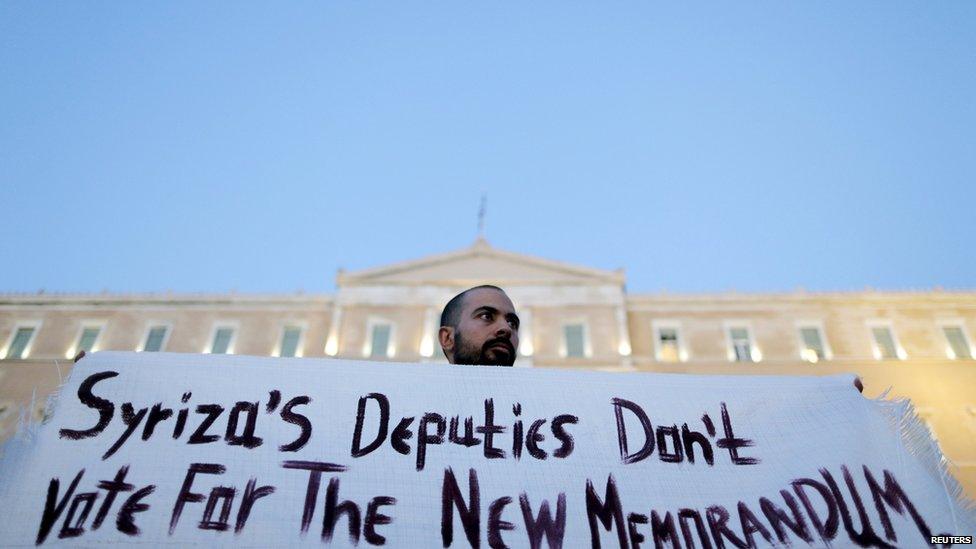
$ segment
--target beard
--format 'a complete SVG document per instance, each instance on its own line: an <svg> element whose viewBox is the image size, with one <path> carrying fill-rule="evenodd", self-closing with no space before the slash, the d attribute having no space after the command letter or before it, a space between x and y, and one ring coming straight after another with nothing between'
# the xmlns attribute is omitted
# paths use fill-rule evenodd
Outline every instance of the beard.
<svg viewBox="0 0 976 549"><path fill-rule="evenodd" d="M516 358L516 351L509 338L501 337L488 340L480 347L476 347L468 343L459 332L455 331L455 341L454 364L479 365L512 366ZM490 351L491 347L501 344L507 348L507 353L502 354Z"/></svg>

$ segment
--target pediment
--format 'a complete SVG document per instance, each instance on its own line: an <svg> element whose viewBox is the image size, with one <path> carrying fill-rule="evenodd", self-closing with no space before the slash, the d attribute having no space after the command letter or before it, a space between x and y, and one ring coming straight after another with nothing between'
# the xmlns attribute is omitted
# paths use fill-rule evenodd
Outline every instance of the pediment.
<svg viewBox="0 0 976 549"><path fill-rule="evenodd" d="M480 239L471 246L456 251L366 270L340 273L337 280L338 286L413 285L458 286L485 283L497 283L509 285L623 285L624 277L622 272L588 268L502 250L491 246L484 239Z"/></svg>

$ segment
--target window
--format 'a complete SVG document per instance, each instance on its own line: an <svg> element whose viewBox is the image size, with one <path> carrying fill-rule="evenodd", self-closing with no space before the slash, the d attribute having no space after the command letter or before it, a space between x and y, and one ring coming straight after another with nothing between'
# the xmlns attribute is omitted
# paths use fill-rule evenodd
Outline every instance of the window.
<svg viewBox="0 0 976 549"><path fill-rule="evenodd" d="M677 361L679 357L678 342L678 334L676 328L661 328L658 332L658 359L664 361L673 362Z"/></svg>
<svg viewBox="0 0 976 549"><path fill-rule="evenodd" d="M169 327L166 325L151 325L148 330L143 344L142 351L149 352L160 352L164 351L169 335Z"/></svg>
<svg viewBox="0 0 976 549"><path fill-rule="evenodd" d="M656 360L664 362L675 362L687 360L687 354L684 348L680 333L680 324L673 322L655 321L652 325L654 336L654 348Z"/></svg>
<svg viewBox="0 0 976 549"><path fill-rule="evenodd" d="M35 325L22 325L16 327L10 338L4 359L23 359L29 356L30 348L39 326Z"/></svg>
<svg viewBox="0 0 976 549"><path fill-rule="evenodd" d="M753 340L750 327L746 324L734 323L726 323L728 348L727 353L729 361L742 362L756 362L760 360L761 356Z"/></svg>
<svg viewBox="0 0 976 549"><path fill-rule="evenodd" d="M751 361L751 344L749 336L748 329L740 327L730 329L730 338L731 338L735 361Z"/></svg>
<svg viewBox="0 0 976 549"><path fill-rule="evenodd" d="M214 331L211 346L209 352L213 354L233 354L233 342L235 331L234 327L230 326L217 326Z"/></svg>
<svg viewBox="0 0 976 549"><path fill-rule="evenodd" d="M300 347L304 330L302 326L294 325L288 325L283 328L279 348L278 356L283 357L294 357L302 355Z"/></svg>
<svg viewBox="0 0 976 549"><path fill-rule="evenodd" d="M895 341L894 335L891 326L878 325L871 328L873 338L875 347L875 357L880 360L894 360L899 358L898 347Z"/></svg>
<svg viewBox="0 0 976 549"><path fill-rule="evenodd" d="M93 351L101 333L102 327L95 325L87 325L82 327L73 355L75 355L82 351L89 352Z"/></svg>
<svg viewBox="0 0 976 549"><path fill-rule="evenodd" d="M961 323L954 325L944 325L942 329L948 344L947 353L950 359L965 360L973 358L972 350L965 332Z"/></svg>
<svg viewBox="0 0 976 549"><path fill-rule="evenodd" d="M882 359L889 360L897 358L897 351L891 328L886 326L877 326L872 328L872 334L877 350L877 358Z"/></svg>
<svg viewBox="0 0 976 549"><path fill-rule="evenodd" d="M393 352L391 351L392 329L392 325L388 323L374 323L371 328L370 335L370 343L368 347L368 356L372 358L376 358L393 357Z"/></svg>
<svg viewBox="0 0 976 549"><path fill-rule="evenodd" d="M563 326L564 350L564 356L571 358L580 358L586 356L585 325L581 323L569 324Z"/></svg>
<svg viewBox="0 0 976 549"><path fill-rule="evenodd" d="M419 354L429 361L438 361L444 359L445 355L438 341L439 323L439 319L440 309L436 307L428 307L425 312L423 331L419 347Z"/></svg>
<svg viewBox="0 0 976 549"><path fill-rule="evenodd" d="M829 360L831 357L831 353L825 337L823 328L820 323L801 323L798 327L798 332L800 343L800 357L804 360L813 363L823 360Z"/></svg>

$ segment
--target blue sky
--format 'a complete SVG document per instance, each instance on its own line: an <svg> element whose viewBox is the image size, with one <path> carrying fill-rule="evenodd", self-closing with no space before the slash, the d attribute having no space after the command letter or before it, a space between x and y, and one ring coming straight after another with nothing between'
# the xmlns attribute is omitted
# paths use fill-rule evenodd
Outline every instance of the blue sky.
<svg viewBox="0 0 976 549"><path fill-rule="evenodd" d="M976 2L649 3L641 2L450 2L230 4L5 2L0 5L0 258L0 291L331 291L337 268L365 268L463 247L474 241L479 197L488 195L487 238L508 250L600 268L627 268L629 292L672 292L889 289L976 287Z"/></svg>

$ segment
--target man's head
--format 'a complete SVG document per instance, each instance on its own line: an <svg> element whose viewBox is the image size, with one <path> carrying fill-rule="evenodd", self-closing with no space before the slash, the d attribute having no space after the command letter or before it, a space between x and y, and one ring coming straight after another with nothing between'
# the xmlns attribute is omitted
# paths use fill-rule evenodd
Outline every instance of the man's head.
<svg viewBox="0 0 976 549"><path fill-rule="evenodd" d="M466 364L512 366L516 358L519 340L518 336L519 320L511 301L502 289L488 284L468 289L454 297L445 307L441 317L438 342L451 364Z"/></svg>

